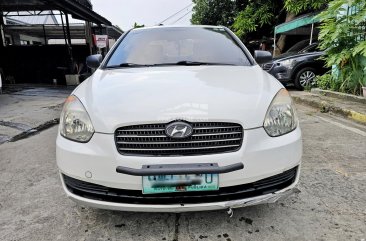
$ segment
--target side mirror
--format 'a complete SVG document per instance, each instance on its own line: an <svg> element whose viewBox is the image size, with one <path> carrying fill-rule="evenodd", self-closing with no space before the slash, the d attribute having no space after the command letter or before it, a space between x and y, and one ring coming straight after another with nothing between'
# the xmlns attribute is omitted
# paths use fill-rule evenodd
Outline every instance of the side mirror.
<svg viewBox="0 0 366 241"><path fill-rule="evenodd" d="M254 53L254 58L258 64L262 64L272 61L272 54L270 52L266 51L256 50Z"/></svg>
<svg viewBox="0 0 366 241"><path fill-rule="evenodd" d="M103 59L102 55L98 54L94 55L92 55L87 57L86 62L87 66L90 68L95 69L99 67Z"/></svg>

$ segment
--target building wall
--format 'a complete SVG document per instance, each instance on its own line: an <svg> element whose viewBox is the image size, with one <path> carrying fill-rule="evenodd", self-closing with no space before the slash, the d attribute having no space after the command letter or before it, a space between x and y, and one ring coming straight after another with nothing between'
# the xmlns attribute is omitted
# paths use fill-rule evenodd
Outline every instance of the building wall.
<svg viewBox="0 0 366 241"><path fill-rule="evenodd" d="M53 44L58 45L63 44L63 45L65 44L65 40L63 39L49 39L48 42L48 44ZM82 45L80 44L84 45L86 44L86 40L84 39L71 39L71 43L76 45Z"/></svg>
<svg viewBox="0 0 366 241"><path fill-rule="evenodd" d="M29 45L33 45L38 43L45 44L44 39L45 38L40 38L26 35L20 34L19 35L19 42L14 44L23 45L28 45L26 44L23 43L28 42L29 44Z"/></svg>

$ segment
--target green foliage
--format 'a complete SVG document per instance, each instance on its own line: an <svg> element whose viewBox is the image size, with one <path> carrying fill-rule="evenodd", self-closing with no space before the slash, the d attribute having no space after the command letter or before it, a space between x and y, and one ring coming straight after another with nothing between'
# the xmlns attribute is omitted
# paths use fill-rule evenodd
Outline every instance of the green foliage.
<svg viewBox="0 0 366 241"><path fill-rule="evenodd" d="M328 90L332 90L337 91L340 87L341 83L340 82L335 80L331 73L327 73L321 76L317 76L316 78L315 85L320 88L323 89Z"/></svg>
<svg viewBox="0 0 366 241"><path fill-rule="evenodd" d="M244 0L192 0L195 4L191 21L193 24L214 25L221 25L229 27L233 27L239 36L243 36L247 33L254 31L266 24L273 24L274 19L280 12L283 6L282 4L282 0L272 1L258 0L260 1Z"/></svg>
<svg viewBox="0 0 366 241"><path fill-rule="evenodd" d="M315 11L323 8L329 0L301 0L303 1L296 0L272 1L258 0L256 1L248 1L245 7L240 11L235 19L235 22L233 26L235 30L237 35L241 37L246 34L250 32L256 31L257 29L262 27L266 24L271 24L275 23L279 16L282 10L286 10L288 12L296 14L300 14L304 12L311 11Z"/></svg>
<svg viewBox="0 0 366 241"><path fill-rule="evenodd" d="M312 11L316 11L321 9L324 8L329 1L330 0L301 0L303 1L295 0L285 0L284 3L284 7L287 11L295 14L299 14L303 12Z"/></svg>
<svg viewBox="0 0 366 241"><path fill-rule="evenodd" d="M335 67L335 73L332 79L338 89L334 90L356 94L360 93L361 85L366 86L366 43L365 39L366 13L366 2L363 0L348 0L346 5L344 0L333 0L329 5L327 9L318 16L322 23L320 29L319 39L321 40L320 48L326 51L325 61L328 67Z"/></svg>
<svg viewBox="0 0 366 241"><path fill-rule="evenodd" d="M133 28L141 28L146 26L142 24L142 25L135 22Z"/></svg>
<svg viewBox="0 0 366 241"><path fill-rule="evenodd" d="M191 20L192 24L213 25L231 26L234 21L234 16L235 18L237 12L236 9L236 2L231 0L193 0L194 4L192 18Z"/></svg>
<svg viewBox="0 0 366 241"><path fill-rule="evenodd" d="M324 5L330 0L273 0L275 1L261 0L193 0L194 6L191 22L194 24L215 25L221 25L233 28L238 36L242 38L248 33L256 31L266 25L271 27L275 24L280 23L280 15L284 16L286 14L282 14L283 10L293 13L298 14L308 11L318 10L324 7Z"/></svg>
<svg viewBox="0 0 366 241"><path fill-rule="evenodd" d="M261 0L257 1L249 1L243 10L239 12L234 22L233 27L239 37L243 37L250 32L256 31L258 27L262 27L266 24L269 24L273 22L275 17L279 12L281 8L276 8L277 5L275 1L269 1L271 2Z"/></svg>

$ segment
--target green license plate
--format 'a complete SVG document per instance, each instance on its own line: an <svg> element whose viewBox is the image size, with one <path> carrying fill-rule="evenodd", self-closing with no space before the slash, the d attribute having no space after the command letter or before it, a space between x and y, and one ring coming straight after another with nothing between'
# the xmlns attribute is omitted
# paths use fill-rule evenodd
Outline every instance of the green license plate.
<svg viewBox="0 0 366 241"><path fill-rule="evenodd" d="M168 175L148 176L144 176L142 179L143 193L146 194L167 193L180 192L203 191L213 191L219 189L219 174L191 174L189 175Z"/></svg>

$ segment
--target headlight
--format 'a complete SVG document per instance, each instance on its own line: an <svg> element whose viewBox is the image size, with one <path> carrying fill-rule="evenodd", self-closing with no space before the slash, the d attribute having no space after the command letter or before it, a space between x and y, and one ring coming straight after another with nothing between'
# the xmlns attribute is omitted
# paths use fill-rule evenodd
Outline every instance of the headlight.
<svg viewBox="0 0 366 241"><path fill-rule="evenodd" d="M272 137L275 137L283 135L292 131L296 128L298 121L296 113L290 96L287 90L281 89L276 95L272 101L267 111L266 116L264 122L264 128L268 135Z"/></svg>
<svg viewBox="0 0 366 241"><path fill-rule="evenodd" d="M294 60L292 59L288 59L290 60L286 60L278 62L280 65L286 67L291 68L293 66Z"/></svg>
<svg viewBox="0 0 366 241"><path fill-rule="evenodd" d="M94 133L94 129L89 116L83 105L80 101L76 96L70 95L66 100L61 114L60 123L60 134L64 137L71 140L84 143L90 140Z"/></svg>

